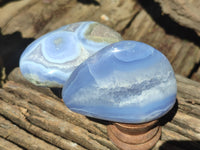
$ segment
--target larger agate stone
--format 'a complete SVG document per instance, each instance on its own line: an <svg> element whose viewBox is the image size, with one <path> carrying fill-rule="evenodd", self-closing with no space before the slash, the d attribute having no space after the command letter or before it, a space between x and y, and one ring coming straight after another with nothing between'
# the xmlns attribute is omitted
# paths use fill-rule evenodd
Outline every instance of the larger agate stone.
<svg viewBox="0 0 200 150"><path fill-rule="evenodd" d="M176 100L176 96L177 90L176 81L172 67L166 57L161 53L149 45L140 42L132 41L122 41L109 45L89 58L84 62L74 71L69 79L65 84L63 88L62 95L65 103L69 109L78 113L88 116L96 118L118 122L131 123L143 123L157 119L167 113L173 106Z"/></svg>
<svg viewBox="0 0 200 150"><path fill-rule="evenodd" d="M62 87L64 83L69 77L74 69L85 60L90 56L95 53L99 50L112 43L122 40L121 35L108 27L99 23L91 21L86 22L81 22L67 25L60 28L56 30L46 34L36 40L27 47L21 56L20 61L20 69L24 77L28 80L36 85L42 86L53 87Z"/></svg>

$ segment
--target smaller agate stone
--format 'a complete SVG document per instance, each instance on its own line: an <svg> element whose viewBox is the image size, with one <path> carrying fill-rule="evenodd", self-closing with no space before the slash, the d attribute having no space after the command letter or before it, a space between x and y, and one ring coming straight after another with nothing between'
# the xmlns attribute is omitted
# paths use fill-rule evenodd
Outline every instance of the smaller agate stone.
<svg viewBox="0 0 200 150"><path fill-rule="evenodd" d="M51 87L62 87L64 83L69 77L74 69L85 60L90 56L95 53L99 50L112 43L122 40L121 35L108 27L99 23L91 21L81 22L67 25L60 28L54 31L48 33L39 38L30 44L25 50L21 56L20 61L20 69L24 77L35 85Z"/></svg>
<svg viewBox="0 0 200 150"><path fill-rule="evenodd" d="M143 123L157 119L167 113L172 108L175 103L177 90L176 81L173 70L168 60L161 52L146 44L134 41L122 41L109 45L89 58L78 67L74 71L69 79L65 84L63 88L62 95L65 103L69 109L81 114L92 117L111 121L129 123Z"/></svg>

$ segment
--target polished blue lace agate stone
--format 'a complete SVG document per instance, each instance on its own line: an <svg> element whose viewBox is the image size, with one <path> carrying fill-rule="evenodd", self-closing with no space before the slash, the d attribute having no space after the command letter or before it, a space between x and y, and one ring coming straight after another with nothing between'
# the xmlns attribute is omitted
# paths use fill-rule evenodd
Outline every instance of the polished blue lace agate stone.
<svg viewBox="0 0 200 150"><path fill-rule="evenodd" d="M176 81L173 70L168 60L161 52L146 44L134 41L120 41L104 48L89 58L78 67L77 67L63 87L62 96L67 107L73 111L84 115L96 118L118 122L131 123L143 123L157 119L167 113L172 108L175 103L177 90Z"/></svg>
<svg viewBox="0 0 200 150"><path fill-rule="evenodd" d="M117 42L122 40L120 34L108 27L99 23L91 21L81 22L67 25L60 28L56 30L46 34L33 42L27 47L21 56L20 61L20 69L24 77L28 80L36 85L42 86L53 87L62 87L64 83L69 77L74 69L85 60L90 56L95 53L99 50L112 43Z"/></svg>

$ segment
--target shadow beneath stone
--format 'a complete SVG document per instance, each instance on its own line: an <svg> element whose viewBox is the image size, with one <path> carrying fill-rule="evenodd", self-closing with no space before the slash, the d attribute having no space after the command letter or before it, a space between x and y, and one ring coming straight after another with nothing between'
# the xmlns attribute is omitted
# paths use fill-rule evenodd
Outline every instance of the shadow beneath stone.
<svg viewBox="0 0 200 150"><path fill-rule="evenodd" d="M170 150L168 149L173 150L200 150L200 141L182 141L170 140L172 141L167 141L162 144L159 148L159 150Z"/></svg>
<svg viewBox="0 0 200 150"><path fill-rule="evenodd" d="M7 4L11 2L18 1L20 0L0 0L0 7L2 7Z"/></svg>
<svg viewBox="0 0 200 150"><path fill-rule="evenodd" d="M106 125L110 124L110 122L105 120L98 119L86 116L88 119L94 122L100 123L101 124Z"/></svg>
<svg viewBox="0 0 200 150"><path fill-rule="evenodd" d="M168 122L172 121L172 120L176 114L178 110L178 102L176 98L176 102L172 109L165 115L161 118L160 118L159 122L161 126L163 126Z"/></svg>
<svg viewBox="0 0 200 150"><path fill-rule="evenodd" d="M3 65L6 69L6 74L8 75L14 68L19 66L19 60L21 55L24 50L34 39L35 38L23 38L20 32L16 32L12 34L2 35L1 30L0 28L0 56L2 57Z"/></svg>
<svg viewBox="0 0 200 150"><path fill-rule="evenodd" d="M92 4L96 6L99 6L101 4L95 0L76 0L79 2L83 4L87 4L88 5Z"/></svg>
<svg viewBox="0 0 200 150"><path fill-rule="evenodd" d="M62 99L62 88L50 88L53 94L57 96L58 98Z"/></svg>

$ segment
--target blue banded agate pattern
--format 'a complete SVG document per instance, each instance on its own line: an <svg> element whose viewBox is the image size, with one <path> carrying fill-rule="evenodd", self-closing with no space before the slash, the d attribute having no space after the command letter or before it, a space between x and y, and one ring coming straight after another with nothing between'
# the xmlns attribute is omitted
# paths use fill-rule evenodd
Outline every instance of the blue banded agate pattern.
<svg viewBox="0 0 200 150"><path fill-rule="evenodd" d="M167 113L173 106L176 100L177 87L174 72L169 62L165 56L157 50L146 44L134 41L120 41L104 48L89 58L77 67L63 87L62 95L65 103L69 109L78 113L88 116L96 118L118 122L131 123L143 123L157 119Z"/></svg>
<svg viewBox="0 0 200 150"><path fill-rule="evenodd" d="M99 50L112 43L117 42L122 40L122 36L110 28L97 22L88 21L86 22L81 22L68 25L62 27L54 31L48 33L39 38L30 44L25 50L21 56L20 61L20 69L24 77L28 80L36 85L42 86L53 87L62 87L64 83L69 77L74 69L85 60L90 56L95 53Z"/></svg>

